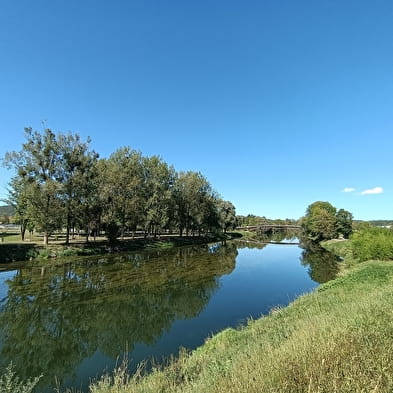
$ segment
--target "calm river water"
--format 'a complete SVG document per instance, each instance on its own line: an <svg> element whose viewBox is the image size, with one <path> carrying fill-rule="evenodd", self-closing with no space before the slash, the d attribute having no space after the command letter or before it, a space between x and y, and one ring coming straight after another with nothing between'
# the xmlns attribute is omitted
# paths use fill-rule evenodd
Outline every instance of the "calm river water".
<svg viewBox="0 0 393 393"><path fill-rule="evenodd" d="M16 270L0 272L0 368L12 361L18 375L22 378L43 374L38 392L53 392L54 386L71 387L86 391L90 380L113 368L126 355L132 370L141 360L154 358L158 362L169 355L178 353L179 347L194 348L202 344L206 337L229 326L237 327L251 317L257 318L275 306L287 304L301 294L310 291L320 283L333 278L337 270L337 260L329 253L318 248L304 250L297 245L270 245L232 241L225 244L220 243L161 251L144 252L79 259L55 266L55 261L45 267L31 266Z"/></svg>

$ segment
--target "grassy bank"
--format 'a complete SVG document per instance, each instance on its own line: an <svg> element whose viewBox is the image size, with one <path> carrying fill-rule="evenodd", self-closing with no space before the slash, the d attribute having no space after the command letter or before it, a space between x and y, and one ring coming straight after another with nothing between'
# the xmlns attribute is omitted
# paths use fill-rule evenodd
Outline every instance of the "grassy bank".
<svg viewBox="0 0 393 393"><path fill-rule="evenodd" d="M206 344L189 354L184 354L162 369L156 369L153 373L143 377L139 375L129 376L120 369L115 375L106 376L91 386L91 392L98 393L164 392L276 392L391 392L393 388L393 347L390 342L393 335L393 266L392 262L370 261L352 267L340 277L319 287L317 291L301 297L286 308L275 310L269 316L250 322L240 330L228 329L208 340ZM338 247L347 247L343 241Z"/></svg>
<svg viewBox="0 0 393 393"><path fill-rule="evenodd" d="M110 245L105 239L93 242L85 243L87 242L74 241L67 245L56 240L46 247L35 242L26 242L16 241L0 243L0 263L8 263L18 261L24 261L34 259L43 259L58 258L72 256L80 256L97 255L118 252L123 252L147 249L170 248L198 244L203 244L215 241L227 240L239 236L236 234L220 235L192 236L163 236L159 238L145 238L141 237L130 239L119 240L114 244Z"/></svg>
<svg viewBox="0 0 393 393"><path fill-rule="evenodd" d="M345 268L339 278L320 286L315 292L300 297L286 308L273 310L267 317L251 321L244 327L237 329L227 329L206 341L204 345L190 353L182 353L178 359L172 359L164 368L157 368L151 373L144 375L143 370L131 377L122 366L113 374L105 376L90 386L91 393L139 393L158 392L175 393L181 392L228 393L237 392L257 393L266 392L299 393L346 392L392 393L393 389L393 347L390 342L393 335L393 261L374 261L355 264L353 260L344 264ZM350 258L352 249L349 242L330 241L323 246Z"/></svg>

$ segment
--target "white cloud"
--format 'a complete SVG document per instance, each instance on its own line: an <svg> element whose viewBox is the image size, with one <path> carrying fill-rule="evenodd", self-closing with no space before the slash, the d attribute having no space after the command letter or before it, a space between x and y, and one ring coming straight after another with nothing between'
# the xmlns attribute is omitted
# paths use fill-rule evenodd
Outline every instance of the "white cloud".
<svg viewBox="0 0 393 393"><path fill-rule="evenodd" d="M379 194L383 193L383 188L381 187L374 187L374 188L362 191L361 194L362 195Z"/></svg>
<svg viewBox="0 0 393 393"><path fill-rule="evenodd" d="M341 191L347 193L354 192L356 189L352 187L346 187Z"/></svg>

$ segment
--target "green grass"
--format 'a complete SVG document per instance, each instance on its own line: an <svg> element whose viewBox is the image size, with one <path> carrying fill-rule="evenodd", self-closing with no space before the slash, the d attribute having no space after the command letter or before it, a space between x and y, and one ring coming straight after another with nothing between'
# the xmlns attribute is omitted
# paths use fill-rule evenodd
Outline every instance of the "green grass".
<svg viewBox="0 0 393 393"><path fill-rule="evenodd" d="M212 392L217 393L246 392L251 393L270 392L274 393L309 392L375 392L393 392L393 347L391 342L393 335L393 266L391 262L371 261L356 266L344 275L319 287L317 291L301 297L286 308L274 310L269 316L250 322L240 330L228 329L211 338L201 347L189 354L185 353L162 369L155 369L153 373L143 376L139 373L130 377L121 368L113 375L106 375L90 387L92 393L181 392Z"/></svg>
<svg viewBox="0 0 393 393"><path fill-rule="evenodd" d="M353 256L353 248L351 240L338 240L334 239L330 240L321 242L321 245L329 251L343 258L346 267L350 267L360 262Z"/></svg>
<svg viewBox="0 0 393 393"><path fill-rule="evenodd" d="M195 392L214 393L355 393L393 393L393 261L370 261L358 264L353 259L350 241L324 242L324 246L346 258L346 268L338 278L320 286L317 290L299 298L287 307L273 310L269 315L257 320L250 320L247 325L238 329L228 329L208 339L204 345L190 353L183 351L177 359L171 359L166 366L153 369L151 373L145 373L142 366L133 376L128 374L125 366L91 384L90 393L191 393Z"/></svg>

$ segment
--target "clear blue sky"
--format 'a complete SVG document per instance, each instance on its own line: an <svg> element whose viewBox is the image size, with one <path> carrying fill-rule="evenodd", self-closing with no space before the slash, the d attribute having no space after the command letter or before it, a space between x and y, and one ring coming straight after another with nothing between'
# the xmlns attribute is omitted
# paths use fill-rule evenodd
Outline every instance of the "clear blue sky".
<svg viewBox="0 0 393 393"><path fill-rule="evenodd" d="M0 5L0 156L11 150L20 150L26 125L40 130L43 119L53 131L78 132L83 138L92 137L92 147L104 158L120 147L128 145L146 155L157 154L178 170L201 171L221 195L235 204L238 214L252 213L273 218L299 218L311 202L322 200L353 212L357 219L393 218L393 4L391 0L260 1L200 0L196 1L102 0L1 0ZM0 168L0 197L4 197L12 172ZM344 192L344 188L355 188L353 192Z"/></svg>

